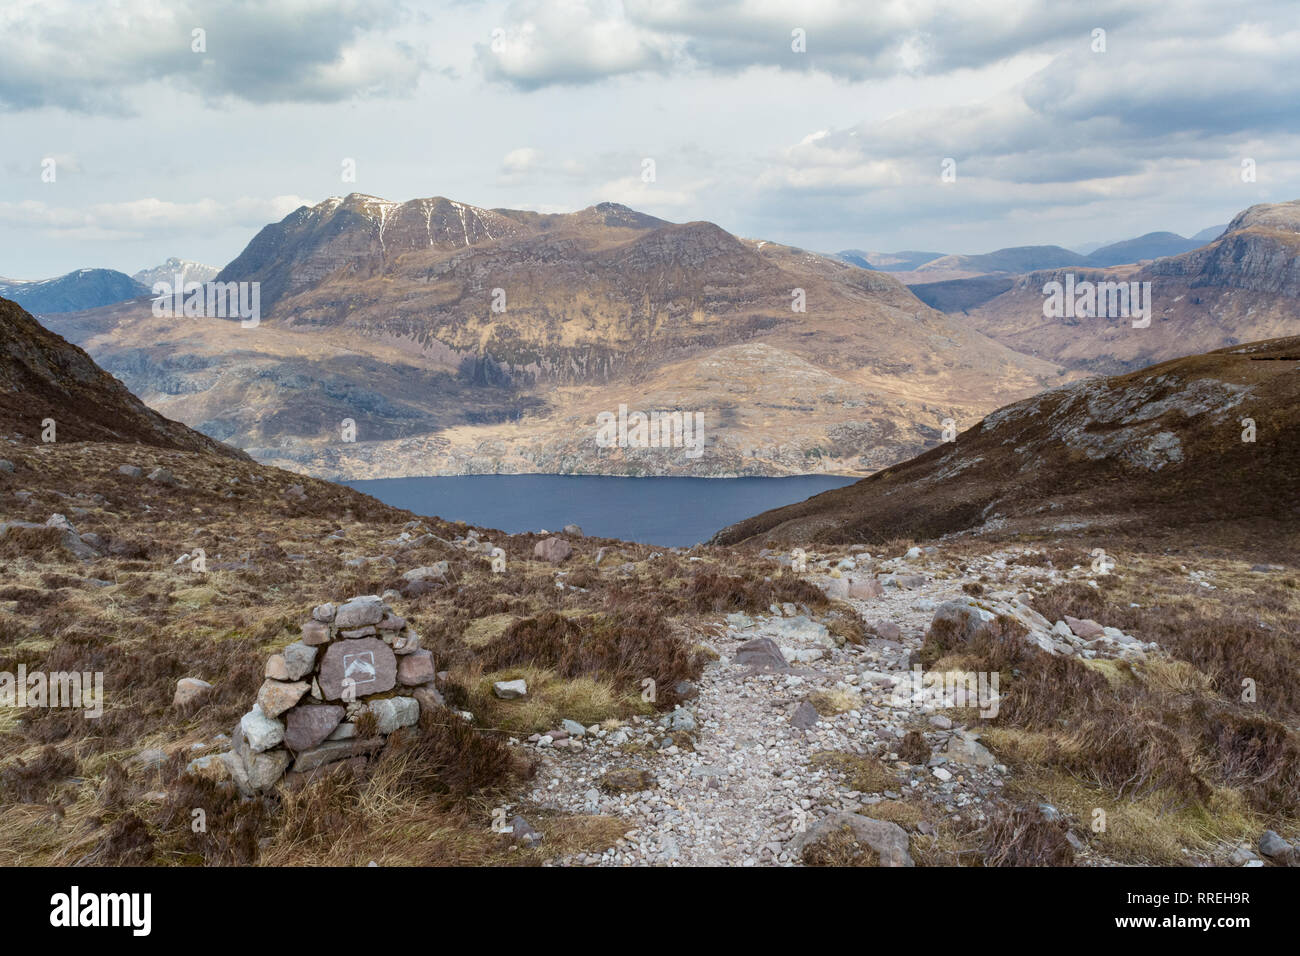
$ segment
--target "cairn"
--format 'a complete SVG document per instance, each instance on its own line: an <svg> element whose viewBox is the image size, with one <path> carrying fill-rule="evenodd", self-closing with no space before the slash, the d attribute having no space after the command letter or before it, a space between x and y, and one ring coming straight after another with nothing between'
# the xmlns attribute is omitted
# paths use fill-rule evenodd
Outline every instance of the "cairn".
<svg viewBox="0 0 1300 956"><path fill-rule="evenodd" d="M316 607L302 627L300 639L269 658L255 704L233 730L233 750L190 763L193 772L225 771L246 796L272 787L288 774L291 781L299 781L321 768L344 760L359 771L384 748L389 734L417 723L421 710L443 706L434 684L435 670L431 652L420 648L420 636L377 595L354 597L339 606L327 603Z"/></svg>

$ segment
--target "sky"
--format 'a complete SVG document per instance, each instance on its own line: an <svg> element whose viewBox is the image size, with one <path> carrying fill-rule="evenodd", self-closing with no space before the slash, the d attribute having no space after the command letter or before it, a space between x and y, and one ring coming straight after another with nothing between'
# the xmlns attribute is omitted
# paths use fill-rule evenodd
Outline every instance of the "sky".
<svg viewBox="0 0 1300 956"><path fill-rule="evenodd" d="M1294 0L1136 2L1020 0L503 0L406 3L386 0L276 0L267 3L139 0L4 0L0 5L0 277L42 278L92 266L134 272L175 256L221 266L236 256L260 228L303 205L356 191L397 201L439 195L475 205L565 212L612 200L672 221L710 220L739 235L829 252L847 249L979 253L1013 245L1098 243L1165 229L1187 235L1225 222L1248 205L1300 198L1300 11Z"/></svg>

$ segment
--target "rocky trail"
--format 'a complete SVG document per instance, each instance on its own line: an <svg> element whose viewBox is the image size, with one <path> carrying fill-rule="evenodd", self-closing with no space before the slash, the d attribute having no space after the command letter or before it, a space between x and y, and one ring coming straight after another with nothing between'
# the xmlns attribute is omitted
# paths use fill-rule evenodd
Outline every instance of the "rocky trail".
<svg viewBox="0 0 1300 956"><path fill-rule="evenodd" d="M556 865L797 865L803 845L846 822L890 865L912 866L907 833L893 822L875 820L873 808L907 809L928 803L937 815L965 814L983 820L982 806L997 795L1009 773L979 741L980 710L926 707L913 691L911 667L939 607L974 604L961 587L990 571L1014 586L1017 574L1030 572L997 555L974 562L964 573L917 551L910 558L876 563L872 569L884 586L876 597L848 601L877 634L861 646L838 640L804 608L772 606L768 615L729 614L705 641L719 658L704 671L692 700L667 715L634 718L622 726L569 727L528 741L542 758L530 802L544 810L617 816L629 823L624 838L606 852L552 860ZM1006 606L1029 624L1040 643L1067 644L1049 623L1009 595L981 599L981 605ZM1099 636L1089 648L1075 637L1077 654L1145 653L1136 642ZM808 576L828 588L837 580L823 573ZM1052 573L1052 577L1087 576L1086 570ZM911 820L920 833L934 832L928 823ZM947 713L970 715L955 722ZM838 566L854 568L852 557Z"/></svg>

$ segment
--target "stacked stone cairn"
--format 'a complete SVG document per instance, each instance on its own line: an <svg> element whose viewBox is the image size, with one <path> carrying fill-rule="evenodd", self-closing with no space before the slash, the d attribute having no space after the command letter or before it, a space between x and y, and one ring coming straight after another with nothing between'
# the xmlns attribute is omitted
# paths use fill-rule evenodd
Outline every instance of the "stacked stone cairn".
<svg viewBox="0 0 1300 956"><path fill-rule="evenodd" d="M433 683L436 677L431 652L420 648L420 637L377 595L353 597L339 606L327 603L316 607L301 629L301 638L267 660L264 682L251 709L233 730L234 749L217 756L241 792L247 795L270 788L288 773L288 782L300 782L321 768L345 760L358 772L382 749L391 733L416 724L422 709L440 708L443 702Z"/></svg>

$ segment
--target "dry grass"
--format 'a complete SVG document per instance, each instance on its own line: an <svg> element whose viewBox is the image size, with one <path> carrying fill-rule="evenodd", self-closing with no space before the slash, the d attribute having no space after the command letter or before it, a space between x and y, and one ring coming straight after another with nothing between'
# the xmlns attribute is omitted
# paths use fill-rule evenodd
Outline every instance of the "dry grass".
<svg viewBox="0 0 1300 956"><path fill-rule="evenodd" d="M866 756L839 751L822 751L813 754L810 759L810 766L818 768L826 768L844 775L846 788L863 793L876 793L897 787L900 779L875 757Z"/></svg>

